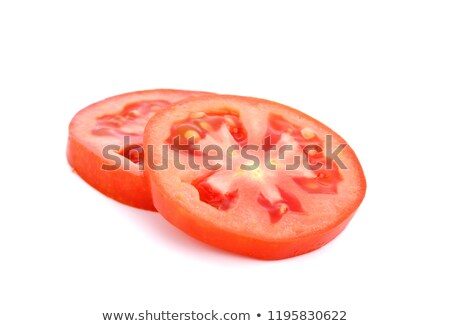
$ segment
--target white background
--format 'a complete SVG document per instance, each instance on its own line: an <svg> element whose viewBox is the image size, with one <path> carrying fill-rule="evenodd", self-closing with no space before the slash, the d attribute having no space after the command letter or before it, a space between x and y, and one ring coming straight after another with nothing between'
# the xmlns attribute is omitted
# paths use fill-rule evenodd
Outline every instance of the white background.
<svg viewBox="0 0 450 326"><path fill-rule="evenodd" d="M0 8L1 201L0 250L0 325L103 325L101 312L187 311L251 312L253 321L241 324L261 324L269 310L347 310L347 325L418 324L449 325L449 187L448 112L450 105L450 7L445 1L85 1L1 1ZM151 88L177 88L262 97L296 107L326 123L343 136L357 152L367 176L368 188L365 200L349 227L334 241L316 252L284 261L265 262L240 257L210 248L182 234L157 214L126 207L101 195L72 173L65 157L68 124L76 111L93 102L118 93ZM137 325L151 322L128 322ZM278 322L286 325L300 322Z"/></svg>

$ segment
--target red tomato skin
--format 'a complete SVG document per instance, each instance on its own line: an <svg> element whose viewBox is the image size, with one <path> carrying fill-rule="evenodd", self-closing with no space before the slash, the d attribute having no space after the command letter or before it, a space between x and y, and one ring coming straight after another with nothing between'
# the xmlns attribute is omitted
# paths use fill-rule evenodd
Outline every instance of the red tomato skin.
<svg viewBox="0 0 450 326"><path fill-rule="evenodd" d="M112 162L104 158L101 153L97 153L80 141L78 136L72 132L79 116L84 112L109 102L128 98L132 98L136 96L142 97L151 96L156 93L162 95L161 100L168 100L173 103L191 97L209 95L212 93L182 90L164 89L155 89L126 93L110 97L90 105L77 113L72 120L69 126L69 134L67 146L66 155L68 162L72 168L84 181L105 195L123 204L141 209L155 211L155 207L152 201L152 196L149 184L144 177L143 171L126 171L121 168L114 170L109 170L102 169L103 164L110 165ZM102 112L103 115L108 112Z"/></svg>

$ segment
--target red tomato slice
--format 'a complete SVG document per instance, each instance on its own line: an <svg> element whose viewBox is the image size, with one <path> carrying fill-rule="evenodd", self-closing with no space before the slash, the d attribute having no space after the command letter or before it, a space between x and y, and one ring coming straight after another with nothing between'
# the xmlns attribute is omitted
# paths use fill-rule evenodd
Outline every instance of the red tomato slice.
<svg viewBox="0 0 450 326"><path fill-rule="evenodd" d="M209 93L175 90L146 90L114 96L93 104L78 112L70 122L67 155L69 163L78 174L89 184L106 195L122 203L139 208L154 210L150 190L143 178L142 160L143 156L142 150L143 132L148 120L158 111L175 102L191 97L208 94Z"/></svg>
<svg viewBox="0 0 450 326"><path fill-rule="evenodd" d="M145 173L151 186L155 207L171 223L193 237L217 247L240 254L262 259L281 259L298 255L317 249L335 238L346 226L364 198L366 185L362 168L354 152L339 135L323 124L303 113L283 105L265 100L244 97L211 95L182 102L156 114L149 122L144 133L145 163ZM295 158L304 158L303 163L297 166Z"/></svg>

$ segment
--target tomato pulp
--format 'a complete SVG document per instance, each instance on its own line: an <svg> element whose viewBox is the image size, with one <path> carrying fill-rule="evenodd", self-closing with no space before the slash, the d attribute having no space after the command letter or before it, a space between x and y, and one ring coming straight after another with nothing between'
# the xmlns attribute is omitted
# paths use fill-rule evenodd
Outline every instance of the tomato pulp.
<svg viewBox="0 0 450 326"><path fill-rule="evenodd" d="M320 122L301 112L281 104L260 99L244 97L211 95L182 101L156 113L146 126L144 137L145 158L144 163L146 178L151 187L155 207L168 221L188 234L208 244L236 253L262 259L281 259L299 255L317 249L335 238L347 225L364 198L366 187L364 173L354 152L342 137Z"/></svg>
<svg viewBox="0 0 450 326"><path fill-rule="evenodd" d="M81 178L104 194L122 203L139 208L152 210L154 209L148 184L144 181L142 165L142 145L144 128L150 118L158 111L163 109L168 105L187 98L207 94L201 92L161 89L132 92L115 96L90 105L76 114L70 123L67 156L69 163Z"/></svg>

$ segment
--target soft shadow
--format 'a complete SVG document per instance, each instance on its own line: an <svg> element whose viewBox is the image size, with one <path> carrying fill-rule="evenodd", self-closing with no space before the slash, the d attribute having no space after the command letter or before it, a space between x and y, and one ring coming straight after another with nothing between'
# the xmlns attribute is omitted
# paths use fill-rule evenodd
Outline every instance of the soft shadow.
<svg viewBox="0 0 450 326"><path fill-rule="evenodd" d="M120 212L123 217L138 225L138 227L144 229L148 236L155 240L154 243L158 246L169 248L174 251L183 252L188 255L193 259L232 266L236 266L236 262L241 266L253 266L261 264L267 265L285 263L292 263L294 260L299 263L312 259L316 259L321 255L333 253L334 244L339 241L339 236L331 242L320 248L311 252L302 255L281 260L266 261L240 255L229 252L204 243L189 236L168 222L158 212L148 211L131 207L117 202L105 196L110 203L116 206L114 209Z"/></svg>
<svg viewBox="0 0 450 326"><path fill-rule="evenodd" d="M155 239L155 243L175 251L180 251L184 252L193 258L216 263L234 265L237 261L241 264L252 264L263 263L263 261L242 256L222 250L204 243L189 236L169 223L158 213L134 208L114 202L121 214L145 230L152 239Z"/></svg>

